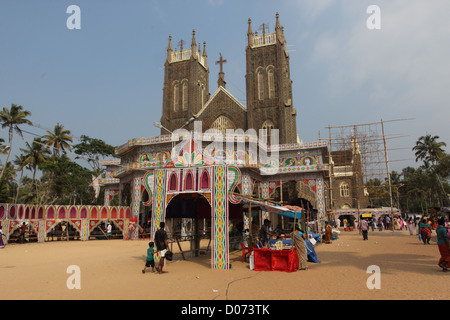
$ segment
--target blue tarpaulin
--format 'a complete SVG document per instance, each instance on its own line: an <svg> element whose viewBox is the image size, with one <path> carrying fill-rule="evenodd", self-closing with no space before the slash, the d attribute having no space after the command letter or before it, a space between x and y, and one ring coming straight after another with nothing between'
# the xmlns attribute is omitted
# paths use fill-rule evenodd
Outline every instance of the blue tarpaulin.
<svg viewBox="0 0 450 320"><path fill-rule="evenodd" d="M320 262L317 258L316 251L315 253L314 247L311 242L307 239L306 238L305 242L307 253L308 260L309 262L320 263Z"/></svg>
<svg viewBox="0 0 450 320"><path fill-rule="evenodd" d="M290 206L281 206L273 204L268 204L264 202L260 201L252 200L242 197L241 200L246 203L251 203L252 205L256 205L261 207L263 209L269 213L272 213L286 217L291 218L301 219L302 213L302 209L298 207ZM235 197L240 198L238 195Z"/></svg>

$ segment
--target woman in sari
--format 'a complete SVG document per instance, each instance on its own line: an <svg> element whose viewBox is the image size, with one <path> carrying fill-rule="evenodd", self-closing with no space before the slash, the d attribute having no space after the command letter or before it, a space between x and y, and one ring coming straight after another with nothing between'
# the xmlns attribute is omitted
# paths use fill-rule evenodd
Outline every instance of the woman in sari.
<svg viewBox="0 0 450 320"><path fill-rule="evenodd" d="M325 228L324 243L328 243L327 244L331 243L332 235L332 228L328 222L325 222Z"/></svg>
<svg viewBox="0 0 450 320"><path fill-rule="evenodd" d="M307 254L305 242L306 236L300 229L298 226L295 226L295 231L293 234L293 241L299 260L299 270L307 270Z"/></svg>
<svg viewBox="0 0 450 320"><path fill-rule="evenodd" d="M422 237L422 240L424 244L430 244L431 234L430 226L428 223L426 218L425 217L419 225L419 233Z"/></svg>
<svg viewBox="0 0 450 320"><path fill-rule="evenodd" d="M438 265L444 270L442 271L448 271L448 268L450 268L450 256L449 243L448 232L447 228L444 227L445 222L444 218L440 218L438 221L438 228L436 229L438 244L439 251L441 255Z"/></svg>

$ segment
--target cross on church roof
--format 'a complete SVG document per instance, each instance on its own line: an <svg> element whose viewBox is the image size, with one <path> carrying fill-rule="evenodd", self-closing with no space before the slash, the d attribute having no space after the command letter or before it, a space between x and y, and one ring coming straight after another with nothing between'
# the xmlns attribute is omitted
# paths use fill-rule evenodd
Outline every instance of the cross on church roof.
<svg viewBox="0 0 450 320"><path fill-rule="evenodd" d="M268 32L269 30L269 24L267 23L263 23L259 28L260 31L261 29L264 36L265 34L267 29Z"/></svg>
<svg viewBox="0 0 450 320"><path fill-rule="evenodd" d="M180 46L180 50L182 53L183 49L183 45L185 44L185 41L184 40L180 40L178 43L178 45Z"/></svg>
<svg viewBox="0 0 450 320"><path fill-rule="evenodd" d="M269 27L268 23L263 23L259 28L260 31L262 28L263 42L265 45L265 38L266 30L269 31Z"/></svg>
<svg viewBox="0 0 450 320"><path fill-rule="evenodd" d="M223 64L227 62L227 60L224 60L220 52L220 57L219 61L216 61L216 65L219 64L220 64L220 73L223 73Z"/></svg>

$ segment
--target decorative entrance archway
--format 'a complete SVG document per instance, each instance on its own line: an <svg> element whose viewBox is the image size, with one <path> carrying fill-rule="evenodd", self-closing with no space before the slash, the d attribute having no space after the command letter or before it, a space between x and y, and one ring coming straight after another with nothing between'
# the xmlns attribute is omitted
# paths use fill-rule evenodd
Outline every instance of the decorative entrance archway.
<svg viewBox="0 0 450 320"><path fill-rule="evenodd" d="M166 215L165 219L166 223L167 231L170 231L172 238L174 238L184 258L184 254L187 250L182 250L180 242L186 241L190 241L190 248L189 252L193 252L195 256L199 255L201 247L201 240L205 238L209 240L205 252L209 248L212 241L211 234L212 208L209 200L200 193L181 193L171 198L166 208Z"/></svg>
<svg viewBox="0 0 450 320"><path fill-rule="evenodd" d="M214 166L199 166L175 168L166 168L151 170L144 175L144 186L150 196L148 201L144 205L153 205L152 218L151 239L159 226L160 222L165 221L168 204L175 197L180 194L191 193L200 194L207 199L211 207L211 267L215 269L229 269L229 237L228 232L229 210L229 203L237 203L238 201L233 197L232 192L241 178L239 169L233 166L221 165Z"/></svg>

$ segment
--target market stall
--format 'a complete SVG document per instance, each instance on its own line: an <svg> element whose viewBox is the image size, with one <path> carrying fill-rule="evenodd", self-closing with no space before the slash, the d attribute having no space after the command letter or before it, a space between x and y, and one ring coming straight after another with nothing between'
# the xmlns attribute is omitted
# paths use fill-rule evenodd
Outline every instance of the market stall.
<svg viewBox="0 0 450 320"><path fill-rule="evenodd" d="M293 248L291 239L278 239L276 240L269 240L269 248L254 248L253 250L251 259L252 263L252 269L256 271L276 271L293 272L299 269L299 259L296 250ZM272 214L276 214L285 217L294 219L294 226L297 219L301 219L302 213L302 208L294 206L282 206L273 204L266 202L242 198L241 200L255 206L258 206L265 211Z"/></svg>
<svg viewBox="0 0 450 320"><path fill-rule="evenodd" d="M295 250L291 249L279 250L275 250L267 248L263 248L259 249L254 249L254 271L278 271L293 272L297 270L299 265L299 259L297 254Z"/></svg>

